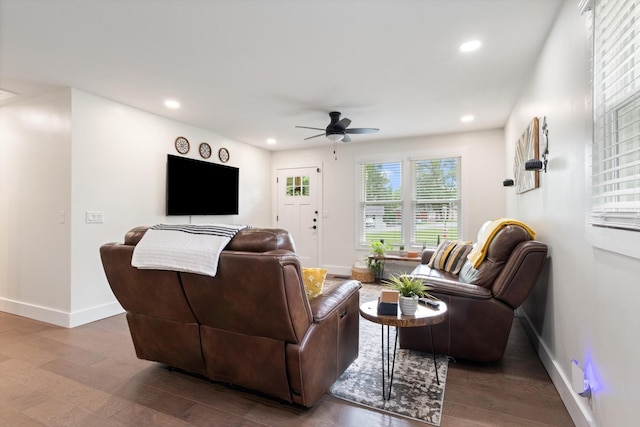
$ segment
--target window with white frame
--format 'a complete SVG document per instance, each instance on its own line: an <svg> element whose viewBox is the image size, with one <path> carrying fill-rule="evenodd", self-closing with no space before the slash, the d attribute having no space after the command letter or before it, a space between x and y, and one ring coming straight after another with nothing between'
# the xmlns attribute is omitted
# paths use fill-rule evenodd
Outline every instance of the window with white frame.
<svg viewBox="0 0 640 427"><path fill-rule="evenodd" d="M593 139L590 158L591 200L588 220L591 226L640 231L640 50L640 0L619 1L609 0L597 0L595 4L593 32L593 96L594 112Z"/></svg>
<svg viewBox="0 0 640 427"><path fill-rule="evenodd" d="M366 245L373 241L383 240L387 243L394 245L402 244L403 234L402 220L403 214L403 191L402 161L394 162L364 163L360 164L360 193L361 197L360 212L360 245Z"/></svg>
<svg viewBox="0 0 640 427"><path fill-rule="evenodd" d="M359 244L366 247L370 242L381 240L394 246L400 245L418 247L426 246L433 247L442 239L458 240L461 220L460 203L460 158L441 158L439 159L417 159L402 161L378 162L360 162L360 193Z"/></svg>
<svg viewBox="0 0 640 427"><path fill-rule="evenodd" d="M443 159L415 160L411 161L413 192L412 202L413 209L411 245L435 246L441 239L458 240L460 227L459 158L445 158Z"/></svg>

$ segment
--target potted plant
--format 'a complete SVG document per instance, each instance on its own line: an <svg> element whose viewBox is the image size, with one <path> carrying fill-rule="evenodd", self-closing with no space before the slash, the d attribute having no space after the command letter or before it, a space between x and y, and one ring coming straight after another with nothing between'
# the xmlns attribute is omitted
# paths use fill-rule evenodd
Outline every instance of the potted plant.
<svg viewBox="0 0 640 427"><path fill-rule="evenodd" d="M391 249L391 245L385 244L383 240L373 241L369 244L371 253L366 257L367 265L373 271L376 282L380 281L382 277L384 268L384 259L387 250Z"/></svg>
<svg viewBox="0 0 640 427"><path fill-rule="evenodd" d="M402 257L406 257L408 253L409 252L405 251L405 247L404 245L400 245L399 247L399 251L398 255Z"/></svg>
<svg viewBox="0 0 640 427"><path fill-rule="evenodd" d="M417 309L419 297L423 297L434 298L427 292L432 288L424 284L422 279L407 275L393 276L393 274L387 282L387 283L391 288L399 292L399 305L401 313L405 315L414 315Z"/></svg>

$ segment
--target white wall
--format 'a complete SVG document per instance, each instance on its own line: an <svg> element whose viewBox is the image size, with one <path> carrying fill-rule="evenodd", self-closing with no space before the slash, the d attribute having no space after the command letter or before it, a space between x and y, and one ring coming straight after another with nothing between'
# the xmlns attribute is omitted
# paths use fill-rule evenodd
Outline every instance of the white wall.
<svg viewBox="0 0 640 427"><path fill-rule="evenodd" d="M477 132L429 136L386 141L366 141L354 143L340 143L337 147L337 160L333 159L333 145L310 145L310 149L274 152L272 156L273 176L279 168L311 166L322 167L323 191L322 210L329 215L320 221L321 242L319 263L334 274L350 274L353 263L363 259L368 251L356 249L356 222L357 206L356 181L358 177L358 160L364 158L376 158L380 160L395 160L418 156L461 156L463 215L461 238L474 240L478 229L487 220L504 216L505 197L506 189L502 186L504 157L504 135L502 130L488 130Z"/></svg>
<svg viewBox="0 0 640 427"><path fill-rule="evenodd" d="M45 309L55 321L63 321L70 308L70 239L71 173L70 164L71 142L70 92L66 90L41 97L28 102L15 103L0 110L0 310L33 318Z"/></svg>
<svg viewBox="0 0 640 427"><path fill-rule="evenodd" d="M589 245L585 231L585 210L588 202L586 189L585 150L591 137L587 130L591 114L589 108L589 79L587 66L584 18L577 12L577 2L567 0L541 54L531 80L523 92L508 121L506 128L506 170L512 171L515 143L533 116L548 116L550 160L547 174L541 173L540 188L520 195L510 192L507 199L507 214L530 224L538 233L538 239L547 243L550 248L549 258L542 279L521 310L527 318L541 357L577 425L636 426L640 417L640 394L638 390L640 350L640 260L597 249ZM570 391L571 372L570 359L575 359L587 367L595 388L592 402Z"/></svg>
<svg viewBox="0 0 640 427"><path fill-rule="evenodd" d="M99 257L99 246L105 242L122 241L127 230L138 225L151 225L162 222L221 222L268 226L271 221L271 189L264 177L270 174L270 152L225 138L217 134L154 115L74 89L69 89L56 94L0 108L2 164L0 186L2 267L0 290L0 309L64 326L74 326L111 315L122 310L110 291ZM198 158L199 142L207 141L215 152L224 145L231 153L229 165L240 168L239 216L209 217L166 217L164 213L166 153L176 154L173 141L180 135L189 138L192 147L187 157ZM85 211L104 211L104 224L86 224ZM61 211L66 211L65 224L57 224ZM210 161L218 161L214 153ZM33 304L38 306L25 313ZM24 119L32 116L32 123Z"/></svg>

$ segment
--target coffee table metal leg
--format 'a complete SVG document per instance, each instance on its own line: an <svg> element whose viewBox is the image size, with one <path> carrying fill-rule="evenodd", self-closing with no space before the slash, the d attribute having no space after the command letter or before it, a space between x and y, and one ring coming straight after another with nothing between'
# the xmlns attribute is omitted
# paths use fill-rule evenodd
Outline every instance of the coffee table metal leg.
<svg viewBox="0 0 640 427"><path fill-rule="evenodd" d="M386 353L385 350L384 325L381 325L381 345L382 367L382 390L383 400L389 400L391 392L393 380L395 364L397 344L398 334L397 328L395 328L395 336L393 348L393 358L391 358L390 345L390 334L389 327L387 324L387 344ZM385 386L385 380L388 379L388 390ZM386 373L385 370L385 363L386 365Z"/></svg>
<svg viewBox="0 0 640 427"><path fill-rule="evenodd" d="M381 324L381 352L382 380L382 390L383 400L385 400L385 379L386 375L385 370L385 358L384 337L384 325Z"/></svg>
<svg viewBox="0 0 640 427"><path fill-rule="evenodd" d="M434 348L433 334L432 329L432 325L429 325L432 352L433 356L434 367L436 376L437 384L440 385L437 367L436 356Z"/></svg>

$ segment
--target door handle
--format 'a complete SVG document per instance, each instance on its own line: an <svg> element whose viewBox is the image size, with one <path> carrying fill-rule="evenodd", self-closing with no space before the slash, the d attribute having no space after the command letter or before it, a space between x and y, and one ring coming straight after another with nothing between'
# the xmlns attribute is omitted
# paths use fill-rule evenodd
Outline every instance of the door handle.
<svg viewBox="0 0 640 427"><path fill-rule="evenodd" d="M315 230L316 228L317 230L317 226L315 225L314 225L311 227L310 228Z"/></svg>

